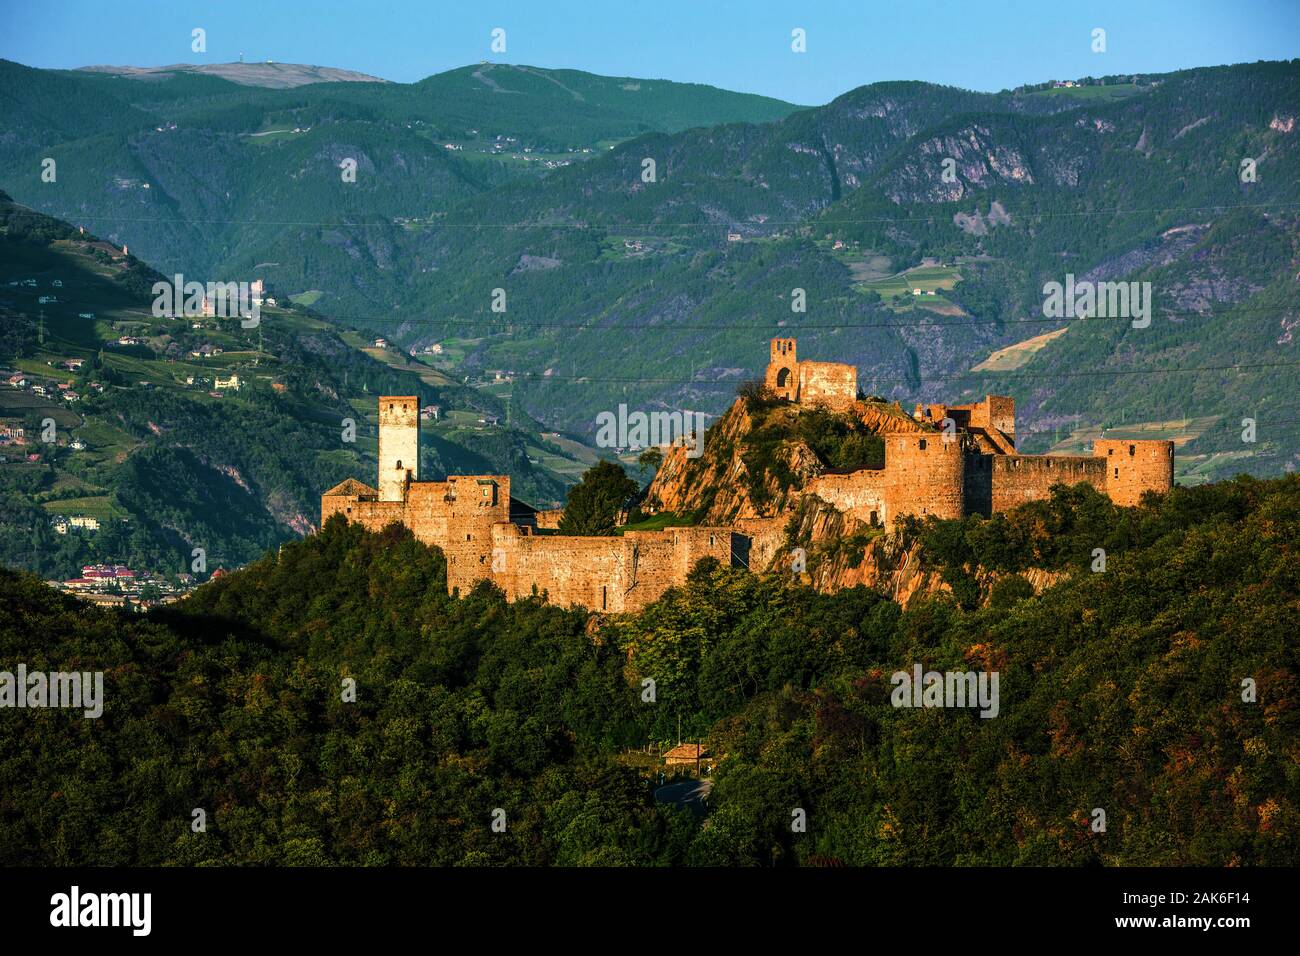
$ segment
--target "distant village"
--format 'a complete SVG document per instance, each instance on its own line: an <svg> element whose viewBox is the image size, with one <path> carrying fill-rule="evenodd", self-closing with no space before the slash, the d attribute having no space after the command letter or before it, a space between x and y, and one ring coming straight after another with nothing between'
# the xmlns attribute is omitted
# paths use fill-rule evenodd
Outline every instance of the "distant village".
<svg viewBox="0 0 1300 956"><path fill-rule="evenodd" d="M137 571L123 565L107 564L84 565L79 576L63 581L46 581L50 587L71 594L96 605L120 607L129 610L145 611L151 608L176 602L203 582L194 575L184 572L169 576L143 571ZM218 568L209 578L214 580L227 574L223 568Z"/></svg>
<svg viewBox="0 0 1300 956"><path fill-rule="evenodd" d="M29 396L32 401L9 404L9 415L0 414L0 463L38 463L46 459L42 452L50 445L78 452L87 451L87 443L75 435L75 429L59 425L48 442L33 423L34 417L47 417L61 406L70 408L90 396L104 393L109 386L88 376L87 358L78 357L47 359L48 372L31 369L0 368L0 381L4 388ZM209 575L141 570L117 563L84 564L79 575L68 579L47 581L48 586L98 605L121 607L128 610L143 610L177 601L202 583L225 575L225 568L219 568ZM87 537L101 533L103 519L92 514L76 513L51 513L48 527L55 535ZM188 387L206 390L215 398L227 392L238 392L243 384L237 371L209 376L186 375L183 383ZM38 306L59 306L64 286L62 279L52 279L49 292L36 297ZM103 344L107 349L149 346L147 340L137 335L124 334ZM186 358L202 360L222 355L222 348L205 342L188 351ZM129 251L104 242L91 244L117 261L125 258ZM266 296L262 280L250 284L257 303L274 306L276 299ZM37 289L40 284L35 278L14 278L7 281L9 288ZM205 296L199 319L217 317L215 307ZM95 312L78 312L78 319L96 322ZM202 321L191 321L191 330L200 331L209 326ZM153 387L149 381L134 383L143 388Z"/></svg>

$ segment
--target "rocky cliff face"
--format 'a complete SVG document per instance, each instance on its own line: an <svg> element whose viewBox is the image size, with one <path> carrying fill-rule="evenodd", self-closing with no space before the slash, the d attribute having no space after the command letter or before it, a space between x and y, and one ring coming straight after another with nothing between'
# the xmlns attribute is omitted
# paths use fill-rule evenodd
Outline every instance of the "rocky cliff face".
<svg viewBox="0 0 1300 956"><path fill-rule="evenodd" d="M643 509L652 513L670 512L694 518L699 524L724 525L747 519L772 518L793 512L807 482L827 471L827 466L807 442L793 435L798 416L807 413L797 404L757 405L753 410L739 398L707 432L704 451L699 458L689 458L685 447L670 448L647 492ZM897 406L877 401L858 401L842 414L875 435L926 429Z"/></svg>
<svg viewBox="0 0 1300 956"><path fill-rule="evenodd" d="M927 561L925 551L900 533L884 533L834 509L831 505L811 497L802 500L789 526L787 547L802 547L806 554L806 579L819 591L827 593L861 585L879 591L906 608L913 601L952 591L939 572ZM1032 569L1022 574L1038 594L1065 577L1063 572ZM975 574L986 600L1001 574L980 569ZM792 559L784 548L770 562L771 571L786 568Z"/></svg>
<svg viewBox="0 0 1300 956"><path fill-rule="evenodd" d="M728 525L740 519L769 518L788 510L803 483L825 470L814 452L802 441L794 440L782 443L775 453L775 467L755 476L745 461L749 438L767 419L799 414L794 406L767 412L751 412L740 398L707 432L704 453L698 458L689 458L685 447L675 446L669 450L647 492L645 510L694 516L701 525ZM778 478L777 469L796 477L797 486L791 487Z"/></svg>
<svg viewBox="0 0 1300 956"><path fill-rule="evenodd" d="M810 480L829 470L811 446L794 434L802 408L789 404L749 406L740 398L708 431L702 456L692 460L684 447L671 448L647 491L643 509L654 513L671 512L700 524L730 526L750 537L748 564L752 571L796 574L818 590L827 593L860 585L877 590L906 607L911 601L951 590L937 569L929 565L921 548L901 535L874 528L804 490ZM926 430L896 405L860 400L846 414L876 435ZM1035 570L1024 575L1038 592L1055 583L1061 575ZM997 576L981 571L978 576L986 595ZM764 455L754 454L759 446L766 446Z"/></svg>

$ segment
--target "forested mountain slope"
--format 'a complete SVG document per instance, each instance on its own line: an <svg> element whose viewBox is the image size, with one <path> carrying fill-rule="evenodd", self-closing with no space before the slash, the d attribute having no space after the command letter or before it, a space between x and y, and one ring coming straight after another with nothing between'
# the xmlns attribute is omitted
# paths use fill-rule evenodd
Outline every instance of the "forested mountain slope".
<svg viewBox="0 0 1300 956"><path fill-rule="evenodd" d="M1076 491L994 519L931 523L915 531L928 563L966 575L983 567L1013 571L1031 561L1065 571L1064 580L1039 596L1003 585L986 607L939 596L906 610L863 587L825 596L782 575L763 578L701 562L688 583L633 617L605 619L528 599L509 605L488 582L463 598L447 597L443 556L396 527L378 535L338 522L200 590L177 607L142 618L91 608L12 571L0 570L0 658L36 669L104 671L104 716L0 708L0 861L10 865L236 864L827 865L1292 865L1300 854L1300 794L1295 777L1300 477L1261 482L1249 478L1174 493L1131 510ZM642 744L674 742L679 732L706 743L716 769L704 820L653 802L657 774L637 761ZM999 714L891 706L893 672L924 669L999 672ZM1091 548L1104 545L1110 558L1103 574L1089 571ZM806 811L807 833L791 832L792 809ZM196 806L207 811L205 832L190 828ZM645 677L657 682L653 704L641 697ZM1098 807L1107 815L1104 833L1091 828ZM505 833L491 829L496 810L505 811Z"/></svg>
<svg viewBox="0 0 1300 956"><path fill-rule="evenodd" d="M904 403L1010 393L1019 402L1021 448L1033 452L1080 449L1101 433L1177 439L1181 480L1202 481L1236 473L1275 474L1295 464L1300 431L1283 409L1296 364L1293 329L1299 322L1300 66L1296 60L1095 79L1083 87L977 93L910 81L870 84L810 110L668 84L502 66L464 67L414 84L318 83L284 91L246 88L209 76L174 74L161 81L36 71L5 63L13 132L0 141L0 181L38 208L94 218L166 271L181 267L231 278L261 273L285 292L318 301L323 312L414 346L455 341L458 376L512 371L518 407L559 430L592 436L597 414L618 406L723 411L739 382L762 370L769 335L797 335L802 356L853 362L865 391ZM1044 284L1068 280L1150 282L1150 324L1044 315ZM95 117L53 117L55 105L70 97L104 106ZM41 156L60 159L58 184L39 182ZM344 182L339 164L356 159L356 182ZM1243 419L1256 421L1257 441L1242 442Z"/></svg>
<svg viewBox="0 0 1300 956"><path fill-rule="evenodd" d="M21 439L0 446L0 562L65 579L93 560L121 561L141 570L171 573L190 570L193 548L205 549L209 570L251 561L267 549L317 526L320 493L344 477L373 475L375 467L378 394L418 394L425 403L461 410L469 425L427 423L422 476L435 478L456 472L510 472L522 497L543 503L562 499L567 478L538 463L543 446L559 462L567 454L539 437L537 425L517 415L512 428L478 426L471 412L501 416L506 410L498 397L451 380L410 359L397 368L364 337L342 330L311 310L289 304L265 309L256 328L244 328L238 318L154 317L152 285L163 278L138 259L73 227L13 203L0 192L0 369L23 383L0 383L0 425L23 432ZM99 531L56 534L51 521L58 515L95 518ZM356 439L344 437L351 420Z"/></svg>

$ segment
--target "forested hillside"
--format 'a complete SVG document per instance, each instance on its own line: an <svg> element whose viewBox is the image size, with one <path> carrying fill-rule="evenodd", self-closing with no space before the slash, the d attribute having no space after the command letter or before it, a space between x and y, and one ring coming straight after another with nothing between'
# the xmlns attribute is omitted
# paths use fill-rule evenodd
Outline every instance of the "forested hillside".
<svg viewBox="0 0 1300 956"><path fill-rule="evenodd" d="M26 383L0 384L0 425L24 436L0 443L0 563L60 579L74 576L87 562L108 561L165 574L191 571L194 548L203 548L208 571L253 560L280 542L310 531L319 523L319 494L345 477L375 474L377 395L410 394L459 412L468 424L427 425L421 474L432 479L456 472L510 472L525 498L546 503L563 498L566 477L539 463L543 448L559 463L567 455L540 437L537 424L517 415L512 429L473 425L479 415L504 413L503 401L490 393L468 388L413 361L367 347L370 339L343 330L313 310L288 303L264 311L256 328L244 328L239 320L197 316L154 317L152 283L164 278L140 261L89 234L13 203L0 192L0 370ZM55 516L90 517L99 522L99 530L55 533Z"/></svg>
<svg viewBox="0 0 1300 956"><path fill-rule="evenodd" d="M1264 481L1242 478L1119 509L1081 489L1003 516L915 526L924 559L973 580L1039 565L1070 572L1042 595L1004 584L918 603L906 611L862 587L825 596L793 581L700 563L689 582L636 616L606 619L528 599L509 605L487 582L462 599L446 596L444 558L395 527L376 535L338 521L144 619L94 609L52 592L32 577L0 570L0 659L38 669L104 670L106 702L101 720L66 711L0 710L0 863L13 864L534 864L538 865L797 864L1293 865L1300 857L1300 783L1296 771L1300 477ZM891 673L913 667L999 672L1000 713L891 707ZM705 740L717 765L704 817L654 803L655 773L638 762L640 746L675 742L679 718L683 738ZM1093 547L1109 553L1104 573L1089 569ZM793 810L806 811L807 833L791 832ZM1105 832L1090 828L1096 808L1106 811ZM654 702L643 699L643 678L657 682ZM195 808L206 811L206 830L192 829ZM1258 690L1253 703L1242 698L1247 677Z"/></svg>
<svg viewBox="0 0 1300 956"><path fill-rule="evenodd" d="M796 107L775 100L690 84L598 76L572 71L484 64L431 76L418 83L322 82L281 90L242 85L211 75L181 71L140 76L39 70L0 60L0 114L7 131L0 144L0 188L43 212L82 223L142 256L163 271L229 277L265 263L274 270L267 276L291 294L322 289L332 313L367 319L389 309L416 308L401 287L428 262L410 225L513 178L535 178L563 163L578 163L631 136L729 121L761 121L786 115ZM46 157L57 162L57 181L41 181ZM346 159L355 163L355 178L345 182L339 167Z"/></svg>

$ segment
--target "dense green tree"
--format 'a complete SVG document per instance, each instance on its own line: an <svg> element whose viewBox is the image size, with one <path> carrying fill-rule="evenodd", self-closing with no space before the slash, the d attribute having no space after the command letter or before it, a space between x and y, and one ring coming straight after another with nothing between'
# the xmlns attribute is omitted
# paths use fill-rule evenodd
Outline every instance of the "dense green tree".
<svg viewBox="0 0 1300 956"><path fill-rule="evenodd" d="M603 460L584 473L581 481L569 490L566 506L558 526L562 533L584 535L608 534L615 529L619 515L639 489L637 482L628 477L621 465L607 460Z"/></svg>

